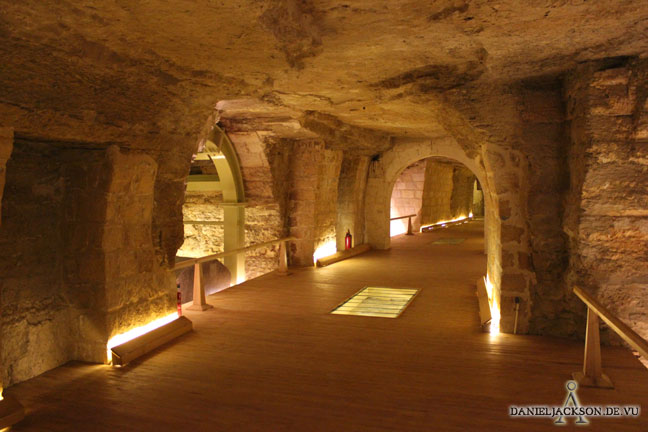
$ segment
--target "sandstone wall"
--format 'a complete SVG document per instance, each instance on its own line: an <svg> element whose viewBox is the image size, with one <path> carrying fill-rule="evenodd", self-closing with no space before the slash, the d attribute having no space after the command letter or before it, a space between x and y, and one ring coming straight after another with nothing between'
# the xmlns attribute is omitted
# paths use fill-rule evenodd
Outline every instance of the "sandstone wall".
<svg viewBox="0 0 648 432"><path fill-rule="evenodd" d="M582 66L569 77L565 89L568 106L571 145L569 153L570 185L566 203L564 229L569 239L570 256L566 290L577 284L591 292L616 315L632 327L645 338L648 337L648 236L648 157L648 64L644 61L610 66L599 62ZM584 309L581 305L579 309L584 314Z"/></svg>
<svg viewBox="0 0 648 432"><path fill-rule="evenodd" d="M13 149L13 128L4 127L0 129L0 227L2 224L2 199L4 190L6 173L6 164L10 156ZM0 319L0 366L3 359L2 338L2 322ZM0 372L0 393L4 386L4 373ZM1 292L2 288L0 285L0 299L2 294ZM2 305L0 300L0 309Z"/></svg>
<svg viewBox="0 0 648 432"><path fill-rule="evenodd" d="M431 158L426 160L425 179L421 212L421 225L427 225L446 220L451 220L468 216L472 210L473 204L473 184L475 180L474 174L462 165L446 161Z"/></svg>
<svg viewBox="0 0 648 432"><path fill-rule="evenodd" d="M421 210L423 202L424 185L426 180L426 160L416 162L405 169L399 176L394 185L391 197L390 212L390 217L395 217L413 214L417 216L412 218L412 227L413 231L419 231L421 224ZM391 235L401 234L407 232L408 224L408 218L391 221L390 228Z"/></svg>
<svg viewBox="0 0 648 432"><path fill-rule="evenodd" d="M187 257L196 257L223 252L224 232L223 234L224 213L223 209L220 205L223 196L219 193L214 193L186 192L183 206L184 234L184 242L177 253L178 256ZM187 223L190 221L203 222L215 222L216 224Z"/></svg>
<svg viewBox="0 0 648 432"><path fill-rule="evenodd" d="M342 162L339 179L337 203L338 207L337 224L336 228L337 234L337 250L344 250L345 236L348 230L351 233L353 246L359 245L364 243L364 233L365 229L364 222L365 191L369 164L369 157L365 156L345 156Z"/></svg>
<svg viewBox="0 0 648 432"><path fill-rule="evenodd" d="M474 182L473 196L473 200L472 205L473 215L476 217L484 217L484 195L482 190L478 188L478 182Z"/></svg>
<svg viewBox="0 0 648 432"><path fill-rule="evenodd" d="M0 230L1 249L13 252L0 256L0 272L2 276L3 343L2 354L6 382L10 383L24 380L73 359L100 362L106 360L106 343L111 336L173 312L175 291L172 275L161 265L152 240L152 217L157 164L152 158L141 153L121 151L116 147L90 152L70 146L61 146L18 140L7 168L7 187L3 202L5 209L4 222Z"/></svg>
<svg viewBox="0 0 648 432"><path fill-rule="evenodd" d="M503 265L518 268L517 275L510 275L511 286L527 286L530 294L528 300L522 296L523 310L529 300L530 323L529 332L564 336L579 331L580 322L576 319L563 285L563 277L567 262L567 245L561 228L563 215L563 200L569 168L566 163L565 150L568 146L565 130L564 102L562 96L562 84L557 79L524 82L518 92L519 116L521 135L518 147L524 156L516 164L523 173L526 184L521 184L523 199L521 215L525 216L528 233L528 251L524 249L524 235L520 249L507 251L502 255ZM501 218L513 218L515 211L508 203L503 203L500 210Z"/></svg>
<svg viewBox="0 0 648 432"><path fill-rule="evenodd" d="M291 244L291 256L293 264L299 266L313 265L313 255L318 248L326 245L329 252L336 252L337 196L339 174L342 162L342 151L326 149L323 143L313 142L301 142L295 144L291 161L291 191L288 214L289 219L290 233L299 239Z"/></svg>
<svg viewBox="0 0 648 432"><path fill-rule="evenodd" d="M2 331L2 350L0 363L3 367L2 375L5 385L24 380L64 363L73 357L74 343L71 321L72 317L68 307L71 299L62 279L64 268L63 255L63 231L65 180L63 169L64 152L56 149L44 152L42 145L17 141L6 167L6 184L2 201L2 224L0 228L0 280ZM4 143L3 149L7 149L5 136Z"/></svg>
<svg viewBox="0 0 648 432"><path fill-rule="evenodd" d="M381 154L381 157L371 162L367 181L365 206L366 236L367 242L377 249L385 249L389 247L389 219L391 192L400 174L405 168L418 161L429 158L441 158L455 160L465 166L479 178L482 183L486 184L487 172L477 159L471 159L454 139L441 139L429 141L409 140L398 141L394 148ZM487 226L487 232L493 233L498 230L496 218L491 218L492 227ZM494 249L500 245L496 242L492 242ZM499 256L499 251L495 250L493 256ZM491 203L491 212L493 208Z"/></svg>
<svg viewBox="0 0 648 432"><path fill-rule="evenodd" d="M475 177L473 173L465 167L459 165L454 167L452 181L453 185L450 210L451 210L451 218L455 219L469 216L472 211L473 197L473 186L475 179Z"/></svg>
<svg viewBox="0 0 648 432"><path fill-rule="evenodd" d="M112 146L107 149L104 165L106 174L110 180L106 192L106 214L97 221L103 224L102 248L104 255L105 302L101 299L105 309L99 311L100 315L106 314L107 334L108 338L172 313L176 312L175 294L176 290L173 275L165 268L159 266L155 258L155 250L152 240L152 218L154 206L154 188L158 167L156 162L150 156L129 151L122 151L116 146ZM97 357L86 355L79 355L80 359L95 361ZM100 343L105 345L105 341L101 338Z"/></svg>
<svg viewBox="0 0 648 432"><path fill-rule="evenodd" d="M6 127L0 127L0 226L2 221L2 198L5 184L6 170L6 165L13 149L13 129Z"/></svg>
<svg viewBox="0 0 648 432"><path fill-rule="evenodd" d="M292 146L290 141L275 141L271 139L263 139L256 131L253 132L233 132L228 134L235 148L241 168L245 190L246 201L245 216L245 246L284 237L286 233L286 227L285 216L288 191L288 167ZM246 279L257 277L276 269L278 265L278 245L267 248L259 249L246 253Z"/></svg>
<svg viewBox="0 0 648 432"><path fill-rule="evenodd" d="M433 224L440 221L452 219L451 214L451 206L453 190L453 182L454 164L432 159L428 159L425 170L425 181L421 214L421 224L426 225Z"/></svg>
<svg viewBox="0 0 648 432"><path fill-rule="evenodd" d="M239 132L228 133L234 147L241 169L246 197L245 216L245 246L264 242L283 237L285 233L285 211L287 166L290 154L291 143L287 142L276 143L271 140L262 140L257 133ZM186 192L183 206L184 230L184 243L178 251L179 256L201 256L218 253L224 251L224 212L221 204L224 200L219 192ZM278 265L278 245L248 252L245 257L246 279L251 279L275 270ZM190 288L183 286L189 283L189 276L179 279L184 293L189 293ZM222 266L213 266L211 272L227 272ZM217 224L185 223L188 221L209 221ZM220 281L214 284L212 291L222 289ZM212 280L224 280L222 275L214 274ZM182 297L188 301L193 297L189 294Z"/></svg>
<svg viewBox="0 0 648 432"><path fill-rule="evenodd" d="M253 206L247 206L245 212L245 240L246 246L253 244L265 242L284 237L284 222L281 216L281 211L279 203L269 203ZM257 277L277 269L278 265L278 259L279 245L272 246L252 251L246 254L246 278L249 279Z"/></svg>

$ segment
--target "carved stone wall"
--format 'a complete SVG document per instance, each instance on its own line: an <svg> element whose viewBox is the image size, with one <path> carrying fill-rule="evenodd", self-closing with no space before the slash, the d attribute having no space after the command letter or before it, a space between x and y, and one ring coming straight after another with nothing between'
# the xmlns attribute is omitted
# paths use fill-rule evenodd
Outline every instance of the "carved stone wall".
<svg viewBox="0 0 648 432"><path fill-rule="evenodd" d="M642 61L613 66L597 63L584 65L570 76L565 89L568 106L571 145L569 153L570 185L566 201L564 229L569 239L569 264L566 291L576 284L590 291L607 307L644 337L648 337L648 234L648 123L648 62ZM573 305L573 310L584 312L583 305Z"/></svg>
<svg viewBox="0 0 648 432"><path fill-rule="evenodd" d="M412 218L412 229L417 232L421 225L421 211L423 203L423 198L426 168L426 160L416 162L408 167L400 174L395 183L392 192L390 203L390 217L406 216L412 214L416 216ZM408 224L408 218L395 220L390 222L390 235L401 234L407 232Z"/></svg>

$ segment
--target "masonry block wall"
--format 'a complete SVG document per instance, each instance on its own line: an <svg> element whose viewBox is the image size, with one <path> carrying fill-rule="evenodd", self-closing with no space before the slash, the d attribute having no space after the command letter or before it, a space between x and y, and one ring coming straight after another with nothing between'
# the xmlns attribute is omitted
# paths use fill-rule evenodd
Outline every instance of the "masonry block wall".
<svg viewBox="0 0 648 432"><path fill-rule="evenodd" d="M472 210L474 174L461 164L439 159L429 158L417 162L406 169L399 177L395 184L391 200L391 217L409 214L418 215L412 221L414 231L418 231L422 225L428 225L447 220L451 220L468 216ZM401 233L407 231L407 219L392 221L392 233Z"/></svg>
<svg viewBox="0 0 648 432"><path fill-rule="evenodd" d="M13 149L13 129L8 127L0 127L0 224L1 226L2 210L2 197L4 189L5 184L6 170L6 164L10 156Z"/></svg>
<svg viewBox="0 0 648 432"><path fill-rule="evenodd" d="M285 236L286 232L285 217L285 208L288 191L286 186L287 168L287 159L290 155L291 143L287 142L278 143L268 139L264 139L255 132L239 132L227 133L235 148L241 168L246 196L245 221L245 242L246 246L273 240ZM278 265L278 245L267 248L251 251L246 254L246 279L260 276L276 269Z"/></svg>
<svg viewBox="0 0 648 432"><path fill-rule="evenodd" d="M285 205L287 193L286 180L288 167L287 163L292 145L289 141L278 143L268 139L261 139L257 133L236 131L228 134L234 146L241 168L246 196L245 211L245 246L273 240L285 236ZM217 224L185 223L184 242L178 252L179 256L201 256L223 252L224 248L224 212L221 205L223 201L222 194L218 192L186 192L183 207L183 217L185 221L202 221L215 222ZM245 263L247 280L275 270L278 265L278 245L246 252ZM210 288L216 290L224 288L221 282L226 279L219 274L214 274L209 278L216 284ZM227 271L223 266L212 265L210 271L223 273ZM187 292L184 296L188 301L192 296ZM188 276L183 276L182 280L190 281ZM182 282L183 293L187 290Z"/></svg>
<svg viewBox="0 0 648 432"><path fill-rule="evenodd" d="M64 363L72 358L74 346L71 329L72 314L68 308L71 298L62 280L63 266L63 229L65 180L62 168L63 152L57 149L44 150L46 145L17 140L6 166L6 184L2 200L2 224L0 228L0 280L2 332L2 347L1 360L4 385L24 380ZM7 149L5 136L3 148Z"/></svg>
<svg viewBox="0 0 648 432"><path fill-rule="evenodd" d="M426 172L426 161L422 160L415 163L406 168L397 179L391 195L390 217L395 217L413 214L412 223L412 230L419 231L421 224L421 211L423 203L423 197ZM408 224L408 218L391 221L390 227L391 235L399 234L407 232Z"/></svg>
<svg viewBox="0 0 648 432"><path fill-rule="evenodd" d="M11 252L0 256L2 300L2 354L5 383L19 382L71 360L102 362L106 360L106 343L111 336L173 312L175 287L172 275L161 265L152 238L152 217L157 164L150 156L136 152L123 152L115 146L90 152L68 146L16 139L13 153L7 165L7 186L3 200L3 223L0 229L0 248Z"/></svg>
<svg viewBox="0 0 648 432"><path fill-rule="evenodd" d="M337 195L339 176L342 160L342 151L328 150L322 142L305 142L295 143L291 164L291 190L288 215L291 234L299 239L291 244L291 256L293 265L304 266L313 265L313 255L318 248L327 245L329 250L336 251Z"/></svg>
<svg viewBox="0 0 648 432"><path fill-rule="evenodd" d="M570 125L569 131L571 142L569 157L571 178L566 203L564 230L569 239L569 267L566 279L567 288L577 285L589 290L607 307L644 337L648 337L648 243L648 129L648 63L644 60L609 65L601 62L583 65L569 77L565 87Z"/></svg>
<svg viewBox="0 0 648 432"><path fill-rule="evenodd" d="M477 187L479 182L475 181L473 187L473 196L472 209L474 217L483 217L485 208L484 203L484 199L483 190Z"/></svg>
<svg viewBox="0 0 648 432"><path fill-rule="evenodd" d="M359 245L364 243L364 216L365 194L367 175L369 164L369 157L365 156L345 155L341 165L338 188L337 203L337 211L338 209L336 232L337 230L337 250L344 250L345 236L348 230L352 236L353 245Z"/></svg>
<svg viewBox="0 0 648 432"><path fill-rule="evenodd" d="M453 190L453 176L455 164L448 162L440 161L433 159L428 159L425 169L425 181L423 195L423 205L421 211L421 224L428 225L442 221L452 219L451 212L451 206Z"/></svg>
<svg viewBox="0 0 648 432"><path fill-rule="evenodd" d="M562 95L562 83L557 79L523 82L518 93L518 103L521 137L518 144L520 153L510 160L523 173L520 191L523 200L521 209L512 208L511 202L501 202L500 216L507 221L513 219L517 213L526 220L527 236L522 236L518 247L508 249L502 253L503 266L509 268L506 282L512 289L505 308L514 309L514 291L530 294L521 296L522 310L530 314L529 331L533 333L559 335L582 334L582 324L578 315L569 312L575 308L571 303L569 292L563 285L563 278L567 263L567 245L561 227L563 215L564 195L567 187L568 171L565 149L569 147L565 129L564 101Z"/></svg>
<svg viewBox="0 0 648 432"><path fill-rule="evenodd" d="M153 320L176 312L174 276L167 269L159 266L156 259L151 230L154 201L154 187L158 167L156 161L147 155L129 151L122 151L116 146L110 146L107 150L104 164L109 181L106 193L106 212L103 220L99 219L103 226L102 245L105 275L105 309L100 309L98 314L106 316L107 331L107 340L134 327L143 325Z"/></svg>
<svg viewBox="0 0 648 432"><path fill-rule="evenodd" d="M224 214L223 209L220 205L222 202L222 195L218 192L211 192L207 193L197 192L186 192L183 207L184 233L184 242L176 254L182 257L196 257L223 252L224 226ZM188 223L192 221L205 223Z"/></svg>
<svg viewBox="0 0 648 432"><path fill-rule="evenodd" d="M472 213L473 197L473 186L475 179L475 175L468 169L460 165L454 167L452 180L453 186L450 209L452 219L467 217Z"/></svg>
<svg viewBox="0 0 648 432"><path fill-rule="evenodd" d="M6 172L6 164L13 150L13 128L3 127L0 130L0 228L2 224L2 199L4 191ZM3 359L2 340L2 322L0 319L0 364ZM4 388L4 373L0 372L0 388ZM0 284L0 299L2 295L2 287ZM0 303L0 309L2 306L1 301Z"/></svg>

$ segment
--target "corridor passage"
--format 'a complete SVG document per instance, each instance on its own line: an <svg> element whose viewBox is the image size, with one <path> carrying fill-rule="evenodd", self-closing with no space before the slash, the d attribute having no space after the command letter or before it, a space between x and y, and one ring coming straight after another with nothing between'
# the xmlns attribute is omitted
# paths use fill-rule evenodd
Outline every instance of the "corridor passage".
<svg viewBox="0 0 648 432"><path fill-rule="evenodd" d="M195 331L121 369L100 365L68 364L10 388L7 393L17 396L27 409L27 417L11 431L400 431L534 431L555 430L551 419L509 418L508 405L562 405L566 395L565 384L572 372L582 368L583 342L532 336L492 335L480 332L474 282L485 273L482 223L473 222L443 230L393 238L391 250L371 252L326 268L295 269L289 277L266 275L207 298L215 308L202 313L187 312ZM640 405L648 411L648 372L625 348L603 347L603 367L616 385L615 390L578 389L581 404L589 405ZM398 319L329 314L331 310L365 286L420 289L419 293ZM634 419L590 419L592 431L648 430L648 415Z"/></svg>

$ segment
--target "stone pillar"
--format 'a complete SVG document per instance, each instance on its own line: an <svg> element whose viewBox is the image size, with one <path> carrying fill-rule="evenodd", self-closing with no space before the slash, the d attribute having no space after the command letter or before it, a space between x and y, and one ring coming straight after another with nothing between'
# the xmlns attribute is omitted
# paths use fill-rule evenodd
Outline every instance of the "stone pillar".
<svg viewBox="0 0 648 432"><path fill-rule="evenodd" d="M338 250L344 250L344 240L347 230L351 233L354 246L364 243L364 205L365 191L369 161L368 156L345 156L342 163L338 188L338 211L336 231L336 241Z"/></svg>
<svg viewBox="0 0 648 432"><path fill-rule="evenodd" d="M453 186L451 202L451 219L469 216L472 210L473 191L475 176L470 170L463 166L459 165L455 165L453 175Z"/></svg>
<svg viewBox="0 0 648 432"><path fill-rule="evenodd" d="M5 184L6 170L6 164L11 154L13 147L13 129L4 127L0 129L0 227L2 223L2 198ZM3 369L0 363L0 398L2 397L3 385ZM1 319L0 321L0 353L2 352L1 345L2 344Z"/></svg>
<svg viewBox="0 0 648 432"><path fill-rule="evenodd" d="M442 221L451 219L451 210L453 195L453 182L454 164L429 158L426 163L425 176L425 181L423 191L423 199L421 213L421 223L424 225L429 225Z"/></svg>
<svg viewBox="0 0 648 432"><path fill-rule="evenodd" d="M292 185L291 198L289 204L289 215L290 234L298 238L291 246L292 264L299 266L313 265L313 254L325 246L327 255L336 252L337 194L340 168L342 161L342 151L327 150L323 143L308 142L295 144L291 163Z"/></svg>
<svg viewBox="0 0 648 432"><path fill-rule="evenodd" d="M486 208L487 215L485 228L488 232L488 274L493 286L493 298L499 308L501 316L500 328L502 332L513 333L515 320L515 297L521 299L518 323L518 333L527 333L530 314L529 286L534 277L531 271L520 269L515 258L520 254L528 253L529 236L526 221L526 216L523 204L526 202L524 182L524 173L510 162L506 156L511 154L514 150L493 144L487 152L486 162L492 171L492 177L498 193L494 196L487 197Z"/></svg>
<svg viewBox="0 0 648 432"><path fill-rule="evenodd" d="M175 312L176 308L175 300L176 294L175 279L168 269L160 265L156 258L156 253L152 240L152 217L154 206L154 188L157 171L157 164L150 156L129 152L122 152L114 145L107 150L107 160L111 180L108 186L103 245L105 257L105 278L106 310L108 338ZM113 240L115 236L122 240L118 243Z"/></svg>
<svg viewBox="0 0 648 432"><path fill-rule="evenodd" d="M243 204L233 203L221 203L224 210L224 251L229 251L245 247L245 208ZM245 263L246 259L245 254L231 255L224 258L224 264L230 272L232 285L236 284L245 280L246 276Z"/></svg>
<svg viewBox="0 0 648 432"><path fill-rule="evenodd" d="M13 147L13 129L4 127L0 129L0 224L1 226L2 208L1 202L4 189L6 173L6 164L11 154Z"/></svg>
<svg viewBox="0 0 648 432"><path fill-rule="evenodd" d="M175 309L175 287L173 274L159 264L152 239L152 216L154 201L154 187L157 170L157 163L148 156L132 152L123 152L115 145L106 150L105 157L86 170L84 177L76 176L69 179L70 189L77 191L68 197L68 205L73 209L68 219L68 261L73 263L68 269L69 283L75 287L77 306L80 310L76 358L83 361L106 362L106 344L111 337L172 313Z"/></svg>
<svg viewBox="0 0 648 432"><path fill-rule="evenodd" d="M24 416L24 409L18 401L10 397L5 398L3 395L3 370L1 362L0 365L0 428L4 428L12 425L20 421ZM2 222L2 199L5 182L5 170L6 164L10 157L13 147L13 128L0 128L0 226ZM0 354L2 351L2 338L0 337ZM1 320L0 323L0 334L2 334L1 329Z"/></svg>
<svg viewBox="0 0 648 432"><path fill-rule="evenodd" d="M484 217L484 195L482 190L478 188L478 183L475 179L472 194L472 209L474 217Z"/></svg>
<svg viewBox="0 0 648 432"><path fill-rule="evenodd" d="M390 184L385 178L385 163L381 160L372 160L369 165L369 169L367 181L365 203L365 241L375 249L388 249L390 245L390 197L393 184Z"/></svg>

